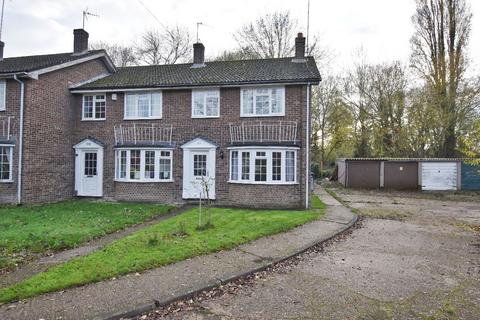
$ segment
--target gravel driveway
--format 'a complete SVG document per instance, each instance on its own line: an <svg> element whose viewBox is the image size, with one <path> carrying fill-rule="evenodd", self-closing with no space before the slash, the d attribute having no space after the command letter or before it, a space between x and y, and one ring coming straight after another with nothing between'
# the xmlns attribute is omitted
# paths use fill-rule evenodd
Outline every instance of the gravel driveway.
<svg viewBox="0 0 480 320"><path fill-rule="evenodd" d="M468 198L452 196L440 197L450 200L437 200L437 196L414 193L359 191L333 189L340 198L366 216L361 227L355 230L343 241L333 243L322 252L304 256L298 264L286 270L274 272L231 294L226 294L194 304L189 310L172 313L166 317L172 319L480 319L480 234L476 226L480 225L480 199L473 197ZM158 318L152 313L148 318Z"/></svg>

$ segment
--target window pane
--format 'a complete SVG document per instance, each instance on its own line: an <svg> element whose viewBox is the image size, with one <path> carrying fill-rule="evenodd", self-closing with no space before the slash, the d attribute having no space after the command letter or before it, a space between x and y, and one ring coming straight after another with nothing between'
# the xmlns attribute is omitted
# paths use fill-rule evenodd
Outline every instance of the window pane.
<svg viewBox="0 0 480 320"><path fill-rule="evenodd" d="M266 176L267 168L267 159L265 158L256 158L255 161L255 181L266 181L266 180L267 174Z"/></svg>
<svg viewBox="0 0 480 320"><path fill-rule="evenodd" d="M93 96L84 96L83 105L83 117L86 118L93 118Z"/></svg>
<svg viewBox="0 0 480 320"><path fill-rule="evenodd" d="M144 178L147 179L154 179L155 177L155 151L151 151L147 150L146 152L145 150L145 159Z"/></svg>
<svg viewBox="0 0 480 320"><path fill-rule="evenodd" d="M204 106L205 93L203 92L194 92L193 94L194 100L194 104L193 109L194 107L194 115L197 116L204 116L205 114L205 104Z"/></svg>
<svg viewBox="0 0 480 320"><path fill-rule="evenodd" d="M195 154L194 157L194 176L206 176L207 167L206 166L206 161L207 155L201 154Z"/></svg>
<svg viewBox="0 0 480 320"><path fill-rule="evenodd" d="M105 104L106 106L105 100L101 101L103 100L97 101L99 100L95 101L95 118L97 119L101 119L105 118Z"/></svg>
<svg viewBox="0 0 480 320"><path fill-rule="evenodd" d="M131 150L130 153L130 179L134 179L136 180L140 179L140 150Z"/></svg>
<svg viewBox="0 0 480 320"><path fill-rule="evenodd" d="M286 180L287 182L291 182L295 181L295 152L293 151L286 151Z"/></svg>
<svg viewBox="0 0 480 320"><path fill-rule="evenodd" d="M275 114L283 113L284 111L284 89L282 88L278 88L274 89L271 89L271 93L272 113L277 113Z"/></svg>
<svg viewBox="0 0 480 320"><path fill-rule="evenodd" d="M10 164L11 160L10 157L10 147L0 147L0 179L3 180L10 180L11 175L10 170Z"/></svg>
<svg viewBox="0 0 480 320"><path fill-rule="evenodd" d="M119 177L120 179L124 179L126 178L127 160L127 152L126 150L122 150L121 152L120 150L120 160L119 173Z"/></svg>
<svg viewBox="0 0 480 320"><path fill-rule="evenodd" d="M161 116L162 102L162 97L161 93L153 93L151 96L151 115L154 117L159 117Z"/></svg>
<svg viewBox="0 0 480 320"><path fill-rule="evenodd" d="M253 90L243 90L242 93L242 106L243 114L253 114L254 110L253 109Z"/></svg>
<svg viewBox="0 0 480 320"><path fill-rule="evenodd" d="M242 177L241 175L242 180L249 180L250 178L250 152L242 152Z"/></svg>
<svg viewBox="0 0 480 320"><path fill-rule="evenodd" d="M138 117L140 117L145 118L150 116L150 95L148 94L143 94L138 96Z"/></svg>
<svg viewBox="0 0 480 320"><path fill-rule="evenodd" d="M95 152L87 152L86 154L85 152L84 167L84 174L87 176L96 176L97 174L97 153Z"/></svg>
<svg viewBox="0 0 480 320"><path fill-rule="evenodd" d="M6 81L4 80L0 80L0 110L5 110L6 108L5 104L6 96Z"/></svg>
<svg viewBox="0 0 480 320"><path fill-rule="evenodd" d="M159 163L159 179L164 180L170 180L171 178L171 159L169 158L160 158Z"/></svg>
<svg viewBox="0 0 480 320"><path fill-rule="evenodd" d="M231 159L232 163L231 164L231 180L235 180L234 181L238 180L238 171L239 167L238 158L238 151L232 151L231 156L232 154Z"/></svg>
<svg viewBox="0 0 480 320"><path fill-rule="evenodd" d="M219 114L219 99L217 96L213 97L208 97L207 95L206 102L206 115L209 116L218 116Z"/></svg>
<svg viewBox="0 0 480 320"><path fill-rule="evenodd" d="M275 181L281 181L281 157L282 153L280 152L272 152L272 180Z"/></svg>
<svg viewBox="0 0 480 320"><path fill-rule="evenodd" d="M265 90L257 90L257 92L259 91L263 93L262 94L257 94L255 102L255 113L259 115L263 115L268 114L270 113L269 106L270 102L270 98L268 94L268 90L266 94L264 94L263 91L267 91Z"/></svg>
<svg viewBox="0 0 480 320"><path fill-rule="evenodd" d="M136 110L135 112L136 104L136 95L126 95L126 99L125 116L127 118L131 118L136 116Z"/></svg>

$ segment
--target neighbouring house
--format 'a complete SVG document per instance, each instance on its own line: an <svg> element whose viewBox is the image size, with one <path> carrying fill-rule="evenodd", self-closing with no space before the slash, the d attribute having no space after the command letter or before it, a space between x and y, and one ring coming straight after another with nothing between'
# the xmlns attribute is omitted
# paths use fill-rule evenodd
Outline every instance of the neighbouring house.
<svg viewBox="0 0 480 320"><path fill-rule="evenodd" d="M295 56L287 58L204 62L204 44L197 43L193 45L194 56L193 63L115 68L105 51L88 51L88 32L77 28L74 32L74 53L1 59L0 65L0 113L3 132L0 142L0 201L30 203L59 201L79 197L99 197L110 200L133 201L151 201L180 203L205 197L203 183L209 186L209 197L218 205L261 207L309 207L309 144L311 87L321 80L314 58L305 56L305 38L300 33L295 41Z"/></svg>
<svg viewBox="0 0 480 320"><path fill-rule="evenodd" d="M480 167L469 163L469 159L451 158L347 158L337 160L338 172L338 180L342 185L352 188L379 189L378 188L406 190L444 191L453 190L480 190Z"/></svg>

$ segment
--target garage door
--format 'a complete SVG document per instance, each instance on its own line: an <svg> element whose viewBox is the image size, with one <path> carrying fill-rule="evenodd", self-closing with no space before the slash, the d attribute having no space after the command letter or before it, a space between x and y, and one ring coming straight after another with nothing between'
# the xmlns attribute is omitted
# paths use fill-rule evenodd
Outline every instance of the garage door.
<svg viewBox="0 0 480 320"><path fill-rule="evenodd" d="M457 162L424 162L421 164L422 168L422 190L457 190Z"/></svg>
<svg viewBox="0 0 480 320"><path fill-rule="evenodd" d="M417 162L393 162L386 161L384 164L384 187L391 189L416 190L418 187L418 167Z"/></svg>
<svg viewBox="0 0 480 320"><path fill-rule="evenodd" d="M347 187L358 188L380 188L380 161L348 161L347 166Z"/></svg>

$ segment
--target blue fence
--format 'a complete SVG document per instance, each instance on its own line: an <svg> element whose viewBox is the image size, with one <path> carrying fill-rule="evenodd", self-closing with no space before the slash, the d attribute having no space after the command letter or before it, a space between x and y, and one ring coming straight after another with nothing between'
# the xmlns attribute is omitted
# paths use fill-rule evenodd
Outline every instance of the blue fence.
<svg viewBox="0 0 480 320"><path fill-rule="evenodd" d="M476 165L470 164L463 162L461 172L462 172L461 187L462 190L480 190L480 165Z"/></svg>

